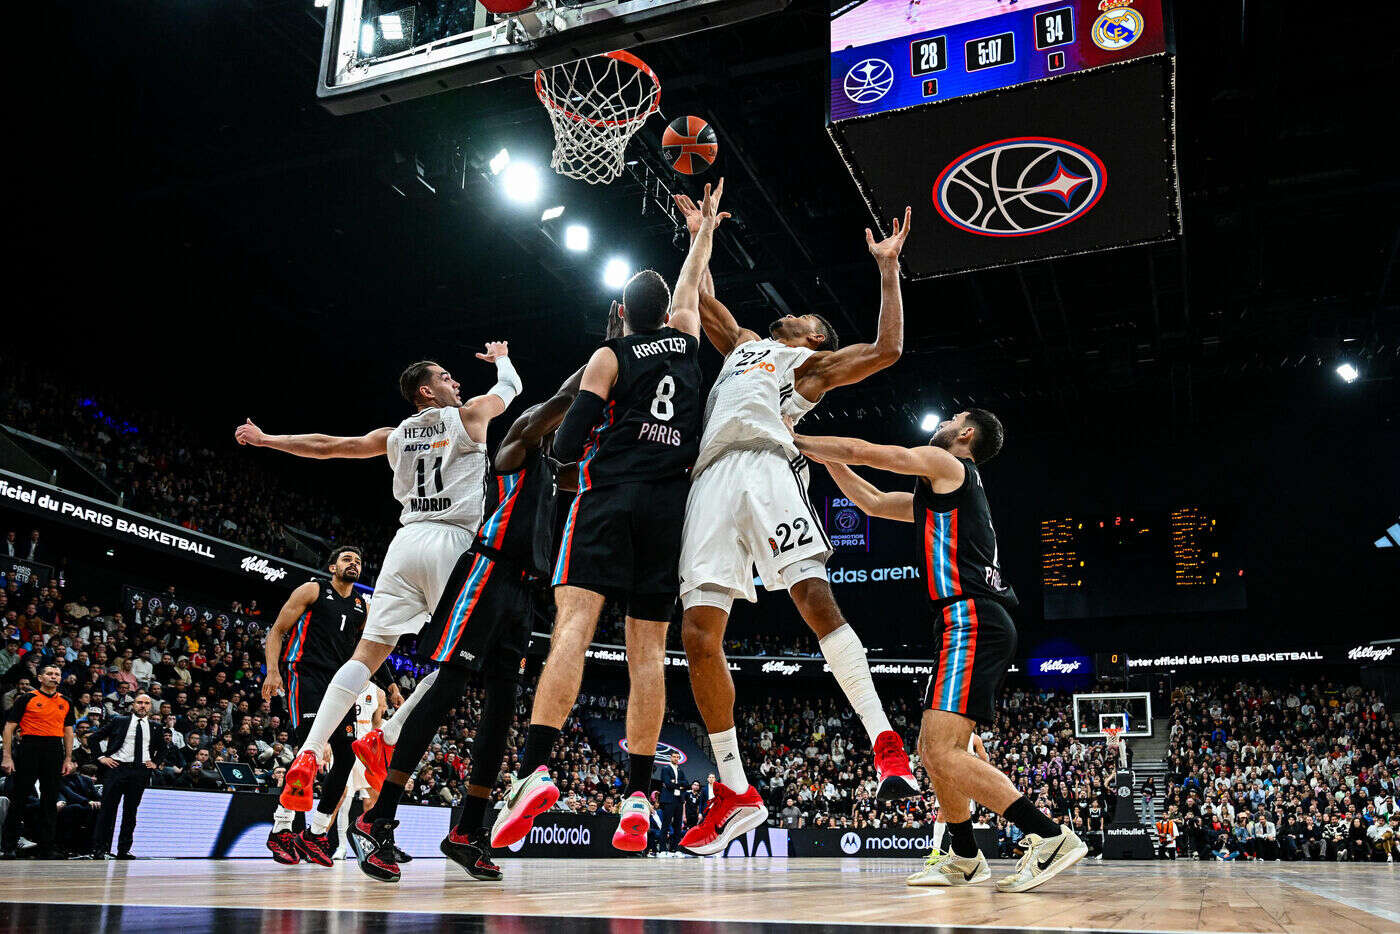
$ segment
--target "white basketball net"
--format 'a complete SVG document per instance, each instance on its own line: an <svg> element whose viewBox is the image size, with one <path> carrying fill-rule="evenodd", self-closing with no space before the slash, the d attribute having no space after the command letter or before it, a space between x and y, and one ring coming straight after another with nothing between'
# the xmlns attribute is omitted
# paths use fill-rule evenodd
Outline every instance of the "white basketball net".
<svg viewBox="0 0 1400 934"><path fill-rule="evenodd" d="M660 84L654 72L640 58L621 50L586 58L536 71L535 91L549 114L557 142L550 165L559 174L595 184L612 182L624 168L624 151L632 135L659 106Z"/></svg>

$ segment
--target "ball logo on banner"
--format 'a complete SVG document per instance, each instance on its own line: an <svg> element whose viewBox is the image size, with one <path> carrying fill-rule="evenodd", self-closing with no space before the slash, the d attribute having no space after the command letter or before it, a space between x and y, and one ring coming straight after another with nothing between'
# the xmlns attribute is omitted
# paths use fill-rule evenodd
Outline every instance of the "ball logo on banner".
<svg viewBox="0 0 1400 934"><path fill-rule="evenodd" d="M861 847L861 839L855 832L848 832L841 837L840 842L840 847L843 852L849 855L853 855L859 852Z"/></svg>
<svg viewBox="0 0 1400 934"><path fill-rule="evenodd" d="M877 101L890 91L894 82L894 73L890 64L882 59L873 58L860 61L849 69L843 81L843 89L846 96L853 102L859 104L867 104Z"/></svg>
<svg viewBox="0 0 1400 934"><path fill-rule="evenodd" d="M1069 141L1051 138L1023 137L990 142L957 158L940 173L932 190L935 207L949 224L972 233L996 237L1017 237L1043 233L1067 225L1088 213L1099 201L1106 186L1107 174L1103 162L1092 151Z"/></svg>
<svg viewBox="0 0 1400 934"><path fill-rule="evenodd" d="M835 523L838 529L842 532L849 533L858 527L861 521L860 514L854 509L847 508L837 511L835 518Z"/></svg>
<svg viewBox="0 0 1400 934"><path fill-rule="evenodd" d="M1134 44L1143 33L1144 20L1140 13L1129 6L1133 0L1104 0L1098 5L1103 12L1095 22L1091 31L1092 40L1098 47L1106 51L1120 51Z"/></svg>

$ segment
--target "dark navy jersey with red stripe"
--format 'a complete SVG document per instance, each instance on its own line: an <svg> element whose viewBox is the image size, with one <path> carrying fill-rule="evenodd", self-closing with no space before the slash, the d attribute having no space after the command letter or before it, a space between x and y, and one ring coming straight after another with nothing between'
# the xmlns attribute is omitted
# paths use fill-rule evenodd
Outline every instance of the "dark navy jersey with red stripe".
<svg viewBox="0 0 1400 934"><path fill-rule="evenodd" d="M368 607L363 596L353 591L348 597L340 597L329 581L319 581L320 594L293 626L284 642L281 659L284 666L294 666L303 670L327 670L334 673L350 658L360 638L367 616Z"/></svg>
<svg viewBox="0 0 1400 934"><path fill-rule="evenodd" d="M540 517L553 493L553 476L541 451L528 455L525 465L513 473L497 474L488 479L484 513L487 517L478 531L475 544L490 555L503 558L523 570L529 570L541 576L549 574L552 567L552 559L541 566L536 557L536 535Z"/></svg>
<svg viewBox="0 0 1400 934"><path fill-rule="evenodd" d="M965 477L959 489L943 494L935 493L927 478L918 478L914 490L914 512L919 531L920 565L929 599L936 610L951 601L969 597L989 597L1008 607L1018 605L1014 591L1002 578L998 562L998 547L985 492L977 469L971 460L959 458L965 468Z"/></svg>
<svg viewBox="0 0 1400 934"><path fill-rule="evenodd" d="M621 483L662 479L685 474L694 464L698 452L702 415L701 372L699 364L699 340L669 326L656 331L638 333L606 341L618 359L618 375L600 421L591 431L579 467L580 491Z"/></svg>

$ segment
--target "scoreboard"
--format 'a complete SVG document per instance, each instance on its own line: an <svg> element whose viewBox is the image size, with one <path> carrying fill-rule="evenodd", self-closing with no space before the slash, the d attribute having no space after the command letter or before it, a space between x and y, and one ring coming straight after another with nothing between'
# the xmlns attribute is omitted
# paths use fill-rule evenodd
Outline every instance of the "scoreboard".
<svg viewBox="0 0 1400 934"><path fill-rule="evenodd" d="M1163 53L1167 47L1161 0L857 0L842 5L831 14L830 118L832 122L978 94Z"/></svg>

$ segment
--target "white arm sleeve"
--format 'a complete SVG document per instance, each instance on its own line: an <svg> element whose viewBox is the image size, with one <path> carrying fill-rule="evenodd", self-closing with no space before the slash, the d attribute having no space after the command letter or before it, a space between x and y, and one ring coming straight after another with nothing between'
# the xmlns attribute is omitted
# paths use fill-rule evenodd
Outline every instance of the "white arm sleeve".
<svg viewBox="0 0 1400 934"><path fill-rule="evenodd" d="M507 408L523 388L523 384L508 356L502 356L495 361L499 381L487 392L501 397Z"/></svg>

